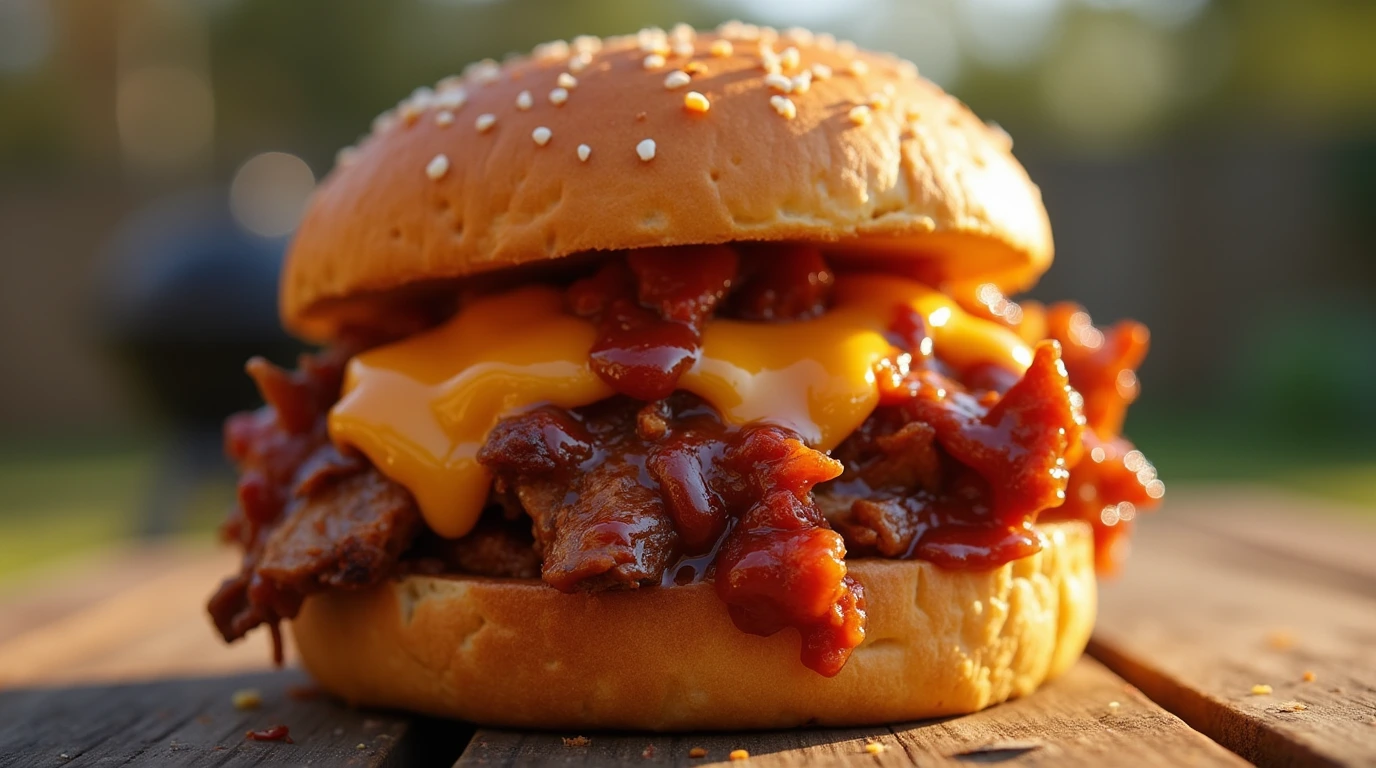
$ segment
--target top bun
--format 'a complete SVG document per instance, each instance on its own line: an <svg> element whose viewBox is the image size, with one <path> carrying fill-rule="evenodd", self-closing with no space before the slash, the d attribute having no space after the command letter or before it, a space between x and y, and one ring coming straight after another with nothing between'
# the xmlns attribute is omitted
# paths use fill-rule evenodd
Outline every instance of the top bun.
<svg viewBox="0 0 1376 768"><path fill-rule="evenodd" d="M448 291L458 278L592 251L666 245L788 240L830 243L829 250L940 280L984 280L1011 292L1030 286L1052 262L1052 236L1039 191L1013 156L1008 135L985 124L905 61L800 29L781 32L733 21L708 34L684 26L604 39L586 37L545 44L507 63L481 62L432 89L423 88L375 121L373 134L341 154L339 164L316 192L286 259L280 305L288 329L324 341L351 327L384 323L397 303ZM705 113L688 104L690 92L707 98Z"/></svg>

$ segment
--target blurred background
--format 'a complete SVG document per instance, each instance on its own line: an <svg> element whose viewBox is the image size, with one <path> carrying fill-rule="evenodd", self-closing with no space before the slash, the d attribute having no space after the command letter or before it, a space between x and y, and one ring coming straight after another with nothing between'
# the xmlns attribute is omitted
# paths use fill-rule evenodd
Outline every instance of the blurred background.
<svg viewBox="0 0 1376 768"><path fill-rule="evenodd" d="M527 50L543 40L627 32L684 21L704 28L732 18L780 26L801 25L900 54L1015 137L1015 151L1041 186L1056 230L1057 264L1032 295L1045 300L1077 299L1101 322L1134 316L1152 327L1154 347L1140 375L1145 389L1127 428L1174 490L1209 481L1266 483L1376 506L1376 3L1332 0L755 0L569 2L525 0L110 0L0 0L0 446L0 581L55 557L129 536L208 531L232 497L232 477L219 456L218 425L227 411L254 403L241 363L254 352L289 362L297 350L276 328L274 284L282 249L314 184L382 109L474 60Z"/></svg>

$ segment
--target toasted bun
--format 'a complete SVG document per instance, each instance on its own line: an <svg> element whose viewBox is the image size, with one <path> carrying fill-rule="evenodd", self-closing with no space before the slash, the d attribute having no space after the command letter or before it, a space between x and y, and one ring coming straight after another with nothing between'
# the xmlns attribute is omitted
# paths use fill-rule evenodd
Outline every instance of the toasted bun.
<svg viewBox="0 0 1376 768"><path fill-rule="evenodd" d="M348 151L314 196L290 251L282 280L281 307L285 325L307 338L328 339L345 326L380 322L397 302L453 290L456 279L592 251L662 245L791 240L833 243L838 254L882 260L932 279L986 280L1010 291L1028 287L1050 265L1053 241L1038 190L1012 155L1007 134L985 125L962 104L919 76L911 63L798 30L783 33L737 23L710 33L644 31L638 36L548 44L500 66L490 61L415 95L378 119L373 134ZM823 74L781 100L782 77L807 77L815 68ZM706 95L711 108L703 114L684 106L689 91ZM701 66L688 84L669 88L668 75ZM552 103L551 92L571 73L563 104ZM653 140L654 158L641 160L637 146ZM550 132L542 145L533 136L541 126ZM496 118L484 131L477 123L485 114Z"/></svg>
<svg viewBox="0 0 1376 768"><path fill-rule="evenodd" d="M865 725L971 712L1030 691L1069 667L1081 654L1093 625L1096 602L1092 533L1079 522L1043 525L1049 545L1040 553L985 572L949 571L918 561L861 560L850 563L850 571L866 588L869 634L837 677L827 679L800 665L798 633L789 630L764 639L736 629L710 585L565 595L536 581L414 576L361 593L329 591L310 597L292 626L304 664L325 688L357 704L400 708L496 726L584 729L607 728L662 730L777 728L806 724Z"/></svg>

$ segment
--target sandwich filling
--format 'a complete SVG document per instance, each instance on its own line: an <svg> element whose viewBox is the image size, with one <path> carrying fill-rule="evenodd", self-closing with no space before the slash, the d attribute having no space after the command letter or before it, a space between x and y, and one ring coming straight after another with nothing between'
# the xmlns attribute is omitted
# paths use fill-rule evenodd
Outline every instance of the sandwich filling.
<svg viewBox="0 0 1376 768"><path fill-rule="evenodd" d="M226 640L296 615L305 596L317 590L361 588L413 571L540 579L560 591L653 588L709 581L739 629L761 635L797 628L806 667L834 676L865 635L864 589L846 575L846 557L917 558L948 568L987 569L1039 551L1038 519L1084 519L1095 525L1100 568L1110 571L1124 554L1124 534L1138 508L1151 505L1165 490L1149 462L1118 435L1147 343L1145 329L1130 321L1101 332L1077 306L1015 306L987 286L949 294L903 276L835 271L819 249L803 245L735 245L634 250L612 254L595 272L571 283L532 285L469 299L444 323L384 344L342 343L286 372L258 359L248 366L268 405L227 423L227 450L240 469L239 501L223 532L245 549L243 569L212 598L210 610Z"/></svg>

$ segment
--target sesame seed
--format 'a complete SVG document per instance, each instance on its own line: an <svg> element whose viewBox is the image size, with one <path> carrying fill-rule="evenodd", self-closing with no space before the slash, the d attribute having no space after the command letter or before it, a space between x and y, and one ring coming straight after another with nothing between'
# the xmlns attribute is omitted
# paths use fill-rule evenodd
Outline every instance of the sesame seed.
<svg viewBox="0 0 1376 768"><path fill-rule="evenodd" d="M573 89L577 87L578 83L577 79L572 75L568 73L560 73L556 80L557 85L566 89Z"/></svg>
<svg viewBox="0 0 1376 768"><path fill-rule="evenodd" d="M815 44L820 48L824 50L835 50L837 41L834 35L830 33L819 33L815 35Z"/></svg>
<svg viewBox="0 0 1376 768"><path fill-rule="evenodd" d="M883 743L870 741L865 744L865 750L868 754L875 755L881 754L886 748Z"/></svg>
<svg viewBox="0 0 1376 768"><path fill-rule="evenodd" d="M552 137L552 131L547 127L541 126L534 129L532 133L532 138L537 145L542 146L546 146Z"/></svg>
<svg viewBox="0 0 1376 768"><path fill-rule="evenodd" d="M581 144L576 148L577 155L580 161L586 162L591 154L591 147L586 144Z"/></svg>
<svg viewBox="0 0 1376 768"><path fill-rule="evenodd" d="M704 747L694 747L689 750L688 756L691 758L701 758L707 756L708 752Z"/></svg>
<svg viewBox="0 0 1376 768"><path fill-rule="evenodd" d="M576 74L582 72L591 63L592 57L591 53L587 51L583 51L570 59L568 65L569 71Z"/></svg>
<svg viewBox="0 0 1376 768"><path fill-rule="evenodd" d="M1108 705L1109 710L1113 713L1115 713L1119 710L1121 705L1118 701L1110 701Z"/></svg>
<svg viewBox="0 0 1376 768"><path fill-rule="evenodd" d="M903 77L910 79L916 79L919 75L919 71L917 65L912 61L904 59L899 62L898 69L898 73Z"/></svg>
<svg viewBox="0 0 1376 768"><path fill-rule="evenodd" d="M672 52L675 56L682 57L691 57L695 51L693 44L687 41L678 41L672 47Z"/></svg>
<svg viewBox="0 0 1376 768"><path fill-rule="evenodd" d="M1272 694L1273 690L1272 686L1265 684L1255 684L1251 690L1251 694L1255 696Z"/></svg>
<svg viewBox="0 0 1376 768"><path fill-rule="evenodd" d="M648 70L661 68L666 65L666 60L664 56L658 53L653 53L647 55L643 61L643 67Z"/></svg>
<svg viewBox="0 0 1376 768"><path fill-rule="evenodd" d="M810 89L812 78L812 74L810 70L804 70L802 73L794 77L792 81L792 91L796 93L807 93Z"/></svg>
<svg viewBox="0 0 1376 768"><path fill-rule="evenodd" d="M595 36L589 35L581 35L574 38L572 42L572 48L580 53L589 52L595 52L601 49L602 45L601 39Z"/></svg>
<svg viewBox="0 0 1376 768"><path fill-rule="evenodd" d="M893 96L896 92L896 86L891 82L885 82L881 89L884 94L889 96Z"/></svg>
<svg viewBox="0 0 1376 768"><path fill-rule="evenodd" d="M862 60L854 59L848 64L848 71L853 75L858 76L862 76L868 73L869 68L867 63Z"/></svg>
<svg viewBox="0 0 1376 768"><path fill-rule="evenodd" d="M446 155L442 154L437 154L427 165L425 169L426 175L433 180L437 180L445 176L449 168L449 161Z"/></svg>
<svg viewBox="0 0 1376 768"><path fill-rule="evenodd" d="M795 26L784 30L784 36L793 41L805 45L812 44L815 38L814 34L811 31L804 28Z"/></svg>
<svg viewBox="0 0 1376 768"><path fill-rule="evenodd" d="M775 111L786 119L791 120L795 118L797 113L796 106L792 100L784 96L776 95L771 97L770 102Z"/></svg>
<svg viewBox="0 0 1376 768"><path fill-rule="evenodd" d="M467 94L465 90L461 88L452 88L443 90L435 97L434 102L437 107L452 110L457 110L463 107L467 100Z"/></svg>
<svg viewBox="0 0 1376 768"><path fill-rule="evenodd" d="M551 90L548 97L550 102L558 107L568 101L569 93L567 89L560 87Z"/></svg>
<svg viewBox="0 0 1376 768"><path fill-rule="evenodd" d="M682 87L687 85L691 82L691 78L686 72L680 71L673 71L665 79L664 84L665 88L670 90Z"/></svg>
<svg viewBox="0 0 1376 768"><path fill-rule="evenodd" d="M910 105L904 108L904 117L907 122L917 122L921 117L921 112L915 105Z"/></svg>
<svg viewBox="0 0 1376 768"><path fill-rule="evenodd" d="M733 51L733 45L729 40L723 39L718 39L712 43L709 50L711 54L716 57L726 57L732 55Z"/></svg>
<svg viewBox="0 0 1376 768"><path fill-rule="evenodd" d="M406 104L401 109L399 114L403 123L408 127L414 125L419 119L421 112L417 107L411 104Z"/></svg>
<svg viewBox="0 0 1376 768"><path fill-rule="evenodd" d="M656 155L656 143L651 139L645 139L637 144L636 149L637 154L641 160L647 162L654 159Z"/></svg>
<svg viewBox="0 0 1376 768"><path fill-rule="evenodd" d="M780 55L780 62L785 70L792 70L797 69L800 63L800 55L797 48L790 46L783 51Z"/></svg>
<svg viewBox="0 0 1376 768"><path fill-rule="evenodd" d="M409 101L423 109L435 95L433 90L426 86L419 86L412 91L408 99Z"/></svg>
<svg viewBox="0 0 1376 768"><path fill-rule="evenodd" d="M669 32L669 36L673 39L690 41L695 39L696 35L696 30L690 25L681 22L674 25Z"/></svg>
<svg viewBox="0 0 1376 768"><path fill-rule="evenodd" d="M777 74L781 72L781 63L778 55L766 47L762 47L761 54L761 61L763 69L767 72L773 74Z"/></svg>
<svg viewBox="0 0 1376 768"><path fill-rule="evenodd" d="M761 28L753 24L743 24L740 29L740 37L745 40L751 41L760 39L761 35Z"/></svg>
<svg viewBox="0 0 1376 768"><path fill-rule="evenodd" d="M857 47L854 42L848 40L844 40L839 42L835 45L835 49L838 54L847 58L853 58L857 52Z"/></svg>
<svg viewBox="0 0 1376 768"><path fill-rule="evenodd" d="M489 113L484 113L475 120L475 128L480 132L486 132L493 127L497 120L496 115Z"/></svg>
<svg viewBox="0 0 1376 768"><path fill-rule="evenodd" d="M457 75L451 75L441 79L436 83L435 90L438 92L454 89L461 89L463 82L462 77Z"/></svg>
<svg viewBox="0 0 1376 768"><path fill-rule="evenodd" d="M477 82L484 85L493 83L500 79L500 67L497 62L491 59L486 59L472 64L465 68L465 74L470 76Z"/></svg>
<svg viewBox="0 0 1376 768"><path fill-rule="evenodd" d="M733 761L741 761L748 760L750 756L748 751L744 749L737 749L731 751L729 754L729 759Z"/></svg>
<svg viewBox="0 0 1376 768"><path fill-rule="evenodd" d="M693 112L704 113L710 109L710 103L707 97L700 93L695 91L691 91L685 94L684 103L685 108Z"/></svg>
<svg viewBox="0 0 1376 768"><path fill-rule="evenodd" d="M1312 671L1305 671L1302 678L1304 682L1313 682L1316 678L1316 674Z"/></svg>
<svg viewBox="0 0 1376 768"><path fill-rule="evenodd" d="M699 61L690 61L683 66L683 71L691 75L704 74L708 72L707 66L703 63Z"/></svg>
<svg viewBox="0 0 1376 768"><path fill-rule="evenodd" d="M891 101L888 95L877 92L871 94L869 98L869 103L872 108L876 110L885 110L891 105Z"/></svg>
<svg viewBox="0 0 1376 768"><path fill-rule="evenodd" d="M779 37L778 29L768 26L760 26L758 29L758 38L767 43L772 43L777 41Z"/></svg>
<svg viewBox="0 0 1376 768"><path fill-rule="evenodd" d="M523 111L531 109L533 105L533 97L529 90L523 90L518 95L516 99L516 104L517 108Z"/></svg>
<svg viewBox="0 0 1376 768"><path fill-rule="evenodd" d="M865 105L858 105L849 110L848 117L852 123L863 126L870 124L872 117L870 107Z"/></svg>
<svg viewBox="0 0 1376 768"><path fill-rule="evenodd" d="M830 78L833 74L831 67L824 64L818 63L812 65L811 70L815 78L819 80L825 80Z"/></svg>
<svg viewBox="0 0 1376 768"><path fill-rule="evenodd" d="M452 112L445 110L443 110L436 113L435 118L436 124L442 127L446 127L452 124L454 120L454 116Z"/></svg>
<svg viewBox="0 0 1376 768"><path fill-rule="evenodd" d="M534 48L533 55L535 59L548 59L565 58L569 55L570 47L566 41L560 40L539 44Z"/></svg>
<svg viewBox="0 0 1376 768"><path fill-rule="evenodd" d="M352 146L347 146L340 149L336 154L335 160L337 165L342 166L347 166L353 163L357 158L357 149Z"/></svg>
<svg viewBox="0 0 1376 768"><path fill-rule="evenodd" d="M775 90L785 94L791 92L793 85L793 81L789 78L781 74L771 73L765 76L764 81L767 86Z"/></svg>

